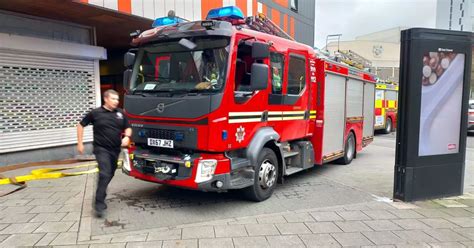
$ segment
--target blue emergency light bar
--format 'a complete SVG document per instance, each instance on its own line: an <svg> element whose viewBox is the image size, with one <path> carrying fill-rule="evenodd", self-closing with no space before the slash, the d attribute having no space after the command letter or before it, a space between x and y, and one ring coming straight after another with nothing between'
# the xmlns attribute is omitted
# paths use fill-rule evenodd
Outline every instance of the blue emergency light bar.
<svg viewBox="0 0 474 248"><path fill-rule="evenodd" d="M153 28L170 25L178 23L187 22L183 19L178 17L162 17L155 19L155 20L152 25Z"/></svg>
<svg viewBox="0 0 474 248"><path fill-rule="evenodd" d="M238 7L232 6L228 6L226 7L211 9L208 13L208 14L206 18L207 20L218 19L244 19L244 17L243 13Z"/></svg>

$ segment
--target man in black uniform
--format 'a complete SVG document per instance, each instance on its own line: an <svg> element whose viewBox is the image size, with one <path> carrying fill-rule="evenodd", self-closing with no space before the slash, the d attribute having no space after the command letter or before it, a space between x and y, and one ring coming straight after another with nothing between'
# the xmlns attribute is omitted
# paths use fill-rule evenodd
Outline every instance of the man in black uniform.
<svg viewBox="0 0 474 248"><path fill-rule="evenodd" d="M117 165L118 158L121 147L128 146L131 140L132 129L131 129L127 119L121 109L117 108L119 101L119 97L117 92L113 90L106 90L103 95L104 103L101 107L94 109L85 115L81 122L77 126L77 131L78 143L77 150L82 155L84 150L83 141L83 130L86 125L93 124L93 152L99 165L99 174L97 186L95 202L93 206L97 217L102 217L107 206L105 202L107 187L114 175Z"/></svg>

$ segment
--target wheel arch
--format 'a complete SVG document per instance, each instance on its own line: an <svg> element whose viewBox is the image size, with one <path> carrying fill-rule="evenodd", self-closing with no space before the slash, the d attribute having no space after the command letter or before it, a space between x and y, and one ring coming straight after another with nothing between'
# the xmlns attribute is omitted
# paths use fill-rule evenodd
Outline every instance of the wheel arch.
<svg viewBox="0 0 474 248"><path fill-rule="evenodd" d="M277 143L280 138L280 136L273 128L269 127L264 127L257 131L252 140L247 148L246 154L250 161L251 165L255 167L257 164L258 156L264 147L271 149L277 157L278 161L278 170L279 168L278 177L278 182L282 182L282 175L284 175L283 171L284 163L282 153L280 147Z"/></svg>

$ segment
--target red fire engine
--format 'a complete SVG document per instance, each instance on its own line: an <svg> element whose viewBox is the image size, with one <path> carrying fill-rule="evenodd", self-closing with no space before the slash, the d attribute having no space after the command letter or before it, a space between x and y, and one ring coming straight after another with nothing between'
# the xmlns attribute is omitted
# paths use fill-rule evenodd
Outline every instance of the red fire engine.
<svg viewBox="0 0 474 248"><path fill-rule="evenodd" d="M130 159L124 164L123 171L130 176L143 180L192 189L207 191L223 191L240 188L252 201L263 201L271 196L277 183L282 182L285 176L333 161L348 165L363 148L372 141L374 129L374 99L375 85L374 76L354 68L318 57L313 48L296 42L263 15L244 18L241 11L233 6L210 10L206 21L184 22L176 17L166 17L155 20L155 28L136 35L132 43L138 47L125 55L125 65L129 68L124 74L124 81L128 91L125 96L124 107L133 129L133 145L128 151Z"/></svg>

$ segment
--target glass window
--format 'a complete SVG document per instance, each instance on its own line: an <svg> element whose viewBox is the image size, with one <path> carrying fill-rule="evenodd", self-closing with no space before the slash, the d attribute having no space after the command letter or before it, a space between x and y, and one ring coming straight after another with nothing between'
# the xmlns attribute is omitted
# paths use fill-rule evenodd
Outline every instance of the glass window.
<svg viewBox="0 0 474 248"><path fill-rule="evenodd" d="M191 42L195 44L195 49L189 49L179 44L178 41L159 43L147 46L141 49L137 57L137 62L132 80L131 89L135 91L146 92L172 92L183 91L187 92L196 91L205 91L214 92L221 91L224 84L228 53L228 45L229 41L227 38L213 37L205 38L193 38Z"/></svg>
<svg viewBox="0 0 474 248"><path fill-rule="evenodd" d="M296 12L298 11L298 0L291 0L291 9Z"/></svg>
<svg viewBox="0 0 474 248"><path fill-rule="evenodd" d="M305 69L306 67L304 58L294 56L290 56L289 63L288 76L288 80L287 93L290 95L299 95L303 89L304 89L306 80L305 77Z"/></svg>
<svg viewBox="0 0 474 248"><path fill-rule="evenodd" d="M398 100L397 97L397 93L398 92L394 91L387 90L386 93L386 99L384 100Z"/></svg>
<svg viewBox="0 0 474 248"><path fill-rule="evenodd" d="M272 93L275 94L281 94L282 92L283 81L284 63L284 57L282 54L271 52L270 57L271 61L270 61L272 76Z"/></svg>

